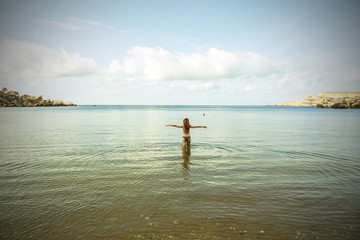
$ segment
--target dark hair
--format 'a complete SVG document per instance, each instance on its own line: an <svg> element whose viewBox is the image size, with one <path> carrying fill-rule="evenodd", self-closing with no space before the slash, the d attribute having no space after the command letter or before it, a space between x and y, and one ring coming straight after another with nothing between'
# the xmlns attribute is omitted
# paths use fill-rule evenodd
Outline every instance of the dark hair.
<svg viewBox="0 0 360 240"><path fill-rule="evenodd" d="M190 123L189 124L189 120L190 119L186 118L183 120L184 132L189 133Z"/></svg>

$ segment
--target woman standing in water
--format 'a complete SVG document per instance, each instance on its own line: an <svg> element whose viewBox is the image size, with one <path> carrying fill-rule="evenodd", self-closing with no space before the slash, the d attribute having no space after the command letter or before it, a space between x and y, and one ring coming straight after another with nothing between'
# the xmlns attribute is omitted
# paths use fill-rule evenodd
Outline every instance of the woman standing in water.
<svg viewBox="0 0 360 240"><path fill-rule="evenodd" d="M168 124L165 126L178 127L176 128L181 128L183 129L183 133L182 138L183 147L190 145L191 141L190 132L190 128L207 128L207 126L194 126L190 125L188 117L183 120L183 125L178 125Z"/></svg>

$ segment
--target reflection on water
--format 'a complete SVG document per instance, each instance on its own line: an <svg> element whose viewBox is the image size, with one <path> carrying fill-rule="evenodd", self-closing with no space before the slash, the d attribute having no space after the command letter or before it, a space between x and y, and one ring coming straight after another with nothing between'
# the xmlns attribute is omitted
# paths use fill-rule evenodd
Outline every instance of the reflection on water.
<svg viewBox="0 0 360 240"><path fill-rule="evenodd" d="M190 169L190 165L191 149L191 145L187 145L182 148L182 153L183 161L182 165L184 169L188 170Z"/></svg>
<svg viewBox="0 0 360 240"><path fill-rule="evenodd" d="M179 139L181 132L169 131L163 126L167 123L183 119L184 109L120 110L115 107L102 107L92 108L80 107L74 110L57 109L0 109L0 219L0 239L245 239L355 239L359 236L360 196L360 150L358 146L360 136L359 113L355 111L339 111L294 108L289 110L261 108L220 109L205 109L186 111L186 115L196 124L209 126L206 131L192 131L193 145L184 149Z"/></svg>
<svg viewBox="0 0 360 240"><path fill-rule="evenodd" d="M186 182L186 184L190 184L191 183L190 174L190 165L191 149L191 145L187 145L182 147L182 154L183 162L181 163L182 167L182 172L184 179Z"/></svg>

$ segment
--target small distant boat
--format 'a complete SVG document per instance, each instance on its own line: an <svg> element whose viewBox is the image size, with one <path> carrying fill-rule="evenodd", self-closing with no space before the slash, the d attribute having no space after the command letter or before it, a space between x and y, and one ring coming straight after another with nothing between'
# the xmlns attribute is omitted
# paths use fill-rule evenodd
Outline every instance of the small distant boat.
<svg viewBox="0 0 360 240"><path fill-rule="evenodd" d="M93 107L96 107L96 105L93 105Z"/></svg>

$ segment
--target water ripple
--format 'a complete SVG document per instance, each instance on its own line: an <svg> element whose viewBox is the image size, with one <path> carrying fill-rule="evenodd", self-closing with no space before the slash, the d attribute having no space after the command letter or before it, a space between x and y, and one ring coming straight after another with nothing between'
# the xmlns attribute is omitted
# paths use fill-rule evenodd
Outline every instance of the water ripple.
<svg viewBox="0 0 360 240"><path fill-rule="evenodd" d="M183 149L180 139L181 132L171 132L163 126L170 120L177 120L187 108L169 111L162 109L135 110L112 107L108 111L106 107L98 111L91 106L67 112L57 109L42 109L26 110L26 115L15 108L0 116L0 128L5 137L0 139L0 233L0 239L244 239L355 239L360 228L358 221L360 205L360 156L356 142L359 138L358 115L353 112L335 112L311 110L270 110L233 108L230 113L217 108L202 118L203 109L191 111L191 118L209 126L206 130L193 131L191 148ZM349 125L340 124L345 116ZM333 131L335 124L340 130ZM327 121L318 121L322 116Z"/></svg>

